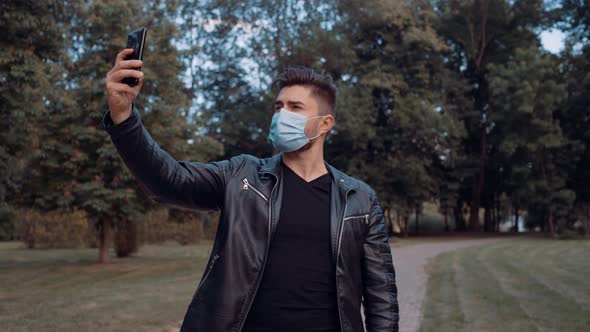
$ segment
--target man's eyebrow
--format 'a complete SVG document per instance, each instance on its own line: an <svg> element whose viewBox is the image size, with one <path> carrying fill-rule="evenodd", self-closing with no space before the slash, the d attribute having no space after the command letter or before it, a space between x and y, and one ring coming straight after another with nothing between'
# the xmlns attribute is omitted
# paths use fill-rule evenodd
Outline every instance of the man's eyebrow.
<svg viewBox="0 0 590 332"><path fill-rule="evenodd" d="M287 104L290 105L299 105L304 106L306 105L302 102L298 101L287 101ZM279 100L275 102L275 105L282 104L283 104L283 102Z"/></svg>

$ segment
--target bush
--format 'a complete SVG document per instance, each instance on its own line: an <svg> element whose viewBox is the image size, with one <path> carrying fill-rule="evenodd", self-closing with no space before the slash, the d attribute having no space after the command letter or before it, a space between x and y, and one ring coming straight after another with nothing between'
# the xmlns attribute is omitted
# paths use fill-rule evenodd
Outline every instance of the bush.
<svg viewBox="0 0 590 332"><path fill-rule="evenodd" d="M145 214L143 222L140 222L138 226L139 243L162 243L168 241L175 241L183 245L193 243L197 243L205 237L204 226L202 221L193 214L186 215L181 222L172 221L170 217L168 208L158 208Z"/></svg>
<svg viewBox="0 0 590 332"><path fill-rule="evenodd" d="M44 212L34 209L20 209L15 211L15 215L17 234L18 238L24 242L28 248L37 248L41 247L50 248L75 248L87 246L87 240L92 233L85 211L75 209L71 211L59 210Z"/></svg>
<svg viewBox="0 0 590 332"><path fill-rule="evenodd" d="M16 235L15 232L14 215L14 211L11 206L5 203L0 203L0 241L13 240Z"/></svg>

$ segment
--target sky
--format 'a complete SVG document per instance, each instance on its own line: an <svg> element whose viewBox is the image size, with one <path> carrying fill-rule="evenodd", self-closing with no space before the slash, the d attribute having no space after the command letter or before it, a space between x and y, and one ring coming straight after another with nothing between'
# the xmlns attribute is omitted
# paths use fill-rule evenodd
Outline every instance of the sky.
<svg viewBox="0 0 590 332"><path fill-rule="evenodd" d="M548 51L555 54L560 52L564 45L564 41L565 35L562 31L557 29L547 30L541 32L540 36L541 42L544 48Z"/></svg>

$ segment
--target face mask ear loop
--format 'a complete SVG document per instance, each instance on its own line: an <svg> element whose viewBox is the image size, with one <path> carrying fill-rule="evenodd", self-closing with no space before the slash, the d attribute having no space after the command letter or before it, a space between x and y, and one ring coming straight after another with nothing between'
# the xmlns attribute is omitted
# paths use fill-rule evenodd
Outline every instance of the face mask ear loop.
<svg viewBox="0 0 590 332"><path fill-rule="evenodd" d="M322 115L324 116L319 116L308 118L308 120L316 118L318 118L326 116L327 115ZM322 135L321 134L321 133L315 136L316 137L309 138L307 139L311 140L316 138Z"/></svg>

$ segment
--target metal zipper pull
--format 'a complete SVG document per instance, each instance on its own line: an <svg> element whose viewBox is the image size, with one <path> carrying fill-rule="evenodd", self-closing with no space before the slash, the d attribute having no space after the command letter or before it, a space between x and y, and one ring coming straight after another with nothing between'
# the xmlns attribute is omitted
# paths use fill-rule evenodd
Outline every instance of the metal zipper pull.
<svg viewBox="0 0 590 332"><path fill-rule="evenodd" d="M266 201L268 202L269 200L264 194L254 187L250 185L246 177L241 181L245 184L243 186L243 190L253 189L252 190Z"/></svg>
<svg viewBox="0 0 590 332"><path fill-rule="evenodd" d="M215 261L219 256L219 254L216 254L213 258L212 262L211 263L210 268L212 268L214 263L215 263Z"/></svg>

